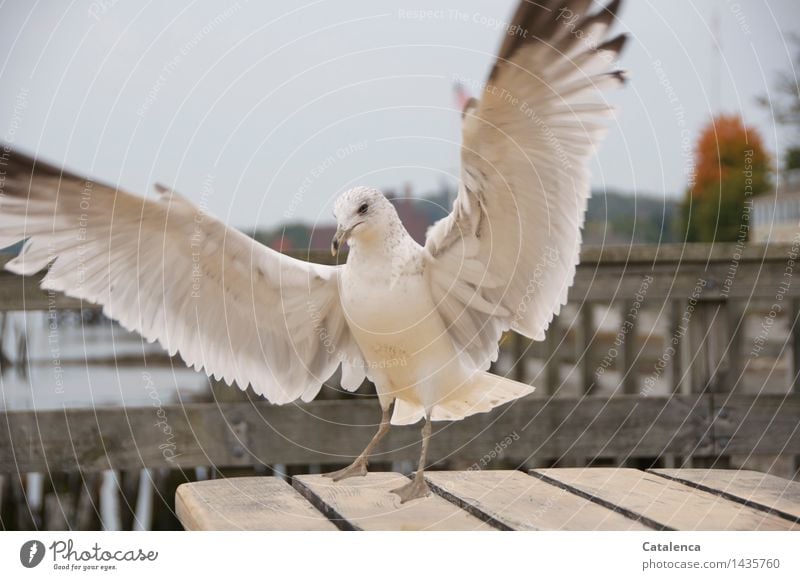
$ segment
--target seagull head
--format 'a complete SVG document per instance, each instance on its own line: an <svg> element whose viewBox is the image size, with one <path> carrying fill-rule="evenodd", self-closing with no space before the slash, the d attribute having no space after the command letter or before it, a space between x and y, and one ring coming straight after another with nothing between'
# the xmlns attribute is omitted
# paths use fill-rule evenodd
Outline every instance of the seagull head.
<svg viewBox="0 0 800 580"><path fill-rule="evenodd" d="M337 220L337 230L332 241L331 248L332 255L336 255L346 241L352 246L354 242L368 242L376 238L381 232L385 232L395 221L399 221L396 210L392 204L379 190L369 187L356 187L342 194L335 203L334 214Z"/></svg>

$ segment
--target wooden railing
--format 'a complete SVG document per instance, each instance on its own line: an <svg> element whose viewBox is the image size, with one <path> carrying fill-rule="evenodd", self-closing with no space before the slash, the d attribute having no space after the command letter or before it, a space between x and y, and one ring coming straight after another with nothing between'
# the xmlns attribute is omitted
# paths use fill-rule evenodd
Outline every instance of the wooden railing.
<svg viewBox="0 0 800 580"><path fill-rule="evenodd" d="M534 395L487 414L437 426L429 453L435 467L533 467L545 465L629 464L734 466L762 457L780 476L796 476L800 444L799 350L800 265L797 246L686 245L584 248L567 311L555 320L544 343L534 343L511 333L504 341L498 370L539 387ZM0 414L0 475L6 474L0 497L22 493L8 486L28 472L92 474L106 470L135 474L140 469L177 470L182 480L193 477L190 468L269 470L278 463L289 474L348 463L363 447L374 431L379 414L377 404L363 393L281 408L253 399L145 407L72 409L53 411L7 411ZM0 276L0 310L72 309L92 306L39 290L37 277L23 279L3 272ZM781 388L767 394L744 381L753 361L763 359L769 344L773 360L785 354L792 361ZM419 436L417 428L393 428L372 463L416 461ZM666 323L667 332L654 337L639 330L640 314L645 310ZM602 331L597 309L610 306L621 314L620 323L613 332ZM748 334L745 323L747 313L762 323ZM528 370L531 357L543 361L536 373ZM668 384L668 390L653 390L654 378ZM787 340L775 339L781 324ZM570 379L578 384L577 391L565 388ZM314 254L309 258L326 262L327 256ZM619 377L609 385L610 372Z"/></svg>
<svg viewBox="0 0 800 580"><path fill-rule="evenodd" d="M96 471L153 468L229 467L279 464L291 466L348 464L363 449L376 429L377 409L375 401L342 400L276 407L264 402L208 403L164 406L159 413L148 407L76 409L38 412L9 412L0 418L0 472ZM434 463L444 465L455 462L465 467L489 458L520 466L541 465L541 457L550 460L571 457L623 461L639 458L690 457L718 457L722 455L776 455L800 452L800 432L796 426L800 411L800 397L775 395L733 395L723 398L706 394L663 397L632 396L561 398L530 397L499 410L454 423L437 423L428 452ZM418 428L392 427L374 458L374 462L416 461L420 449ZM157 423L169 426L169 435Z"/></svg>

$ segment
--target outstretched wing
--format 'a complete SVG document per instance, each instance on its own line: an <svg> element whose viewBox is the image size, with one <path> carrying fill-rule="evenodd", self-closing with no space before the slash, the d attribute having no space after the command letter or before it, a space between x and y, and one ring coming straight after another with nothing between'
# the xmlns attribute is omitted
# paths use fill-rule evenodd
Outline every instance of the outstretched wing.
<svg viewBox="0 0 800 580"><path fill-rule="evenodd" d="M346 360L347 372L342 386L356 389L364 375L361 355L347 327L338 292L339 268L303 262L274 251L228 227L180 195L162 187L159 199L147 199L67 173L12 150L0 163L5 178L0 193L0 249L26 239L21 254L6 264L6 268L21 275L32 274L50 266L41 286L101 305L105 314L151 341L158 340L170 354L179 353L186 363L230 384L234 381L243 389L249 386L275 403L312 399L341 362Z"/></svg>
<svg viewBox="0 0 800 580"><path fill-rule="evenodd" d="M578 260L582 225L590 191L588 161L606 128L606 118L613 112L601 94L604 89L621 85L624 76L611 65L627 39L623 34L607 41L608 31L620 3L616 0L597 13L586 13L591 0L541 0L537 3L521 1L478 105L464 111L461 186L451 214L430 228L425 246L430 258L429 279L438 308L452 338L476 368L486 368L497 355L497 344L502 332L510 328L540 341L552 318L566 301Z"/></svg>

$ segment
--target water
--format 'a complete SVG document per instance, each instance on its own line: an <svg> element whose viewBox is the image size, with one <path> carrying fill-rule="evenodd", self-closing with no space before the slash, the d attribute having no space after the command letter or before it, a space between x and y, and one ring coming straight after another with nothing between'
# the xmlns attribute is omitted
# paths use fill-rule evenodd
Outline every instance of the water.
<svg viewBox="0 0 800 580"><path fill-rule="evenodd" d="M13 363L0 377L0 409L7 410L33 409L38 410L103 406L150 406L156 395L163 404L202 398L210 393L208 380L204 373L191 370L179 360L168 358L158 344L150 344L134 333L130 333L106 320L96 325L82 325L77 321L62 320L54 331L50 327L46 312L21 313L8 313L3 336L3 352ZM27 338L27 365L17 346L22 336Z"/></svg>

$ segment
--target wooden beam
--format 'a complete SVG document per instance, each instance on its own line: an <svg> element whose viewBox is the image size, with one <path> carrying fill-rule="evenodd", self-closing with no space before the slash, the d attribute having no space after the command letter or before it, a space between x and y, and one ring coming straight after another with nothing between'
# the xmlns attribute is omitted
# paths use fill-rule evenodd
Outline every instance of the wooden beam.
<svg viewBox="0 0 800 580"><path fill-rule="evenodd" d="M357 456L372 436L380 413L377 402L370 400L338 400L280 407L264 402L208 403L154 407L75 409L47 411L10 411L0 414L0 473L14 473L169 467L325 464L347 463ZM800 414L800 396L765 395L759 396L732 395L714 406L705 394L664 397L631 396L564 398L528 397L485 414L479 414L455 423L436 422L428 453L432 463L456 459L486 467L496 460L521 466L532 459L571 456L657 457L665 453L684 455L715 455L721 452L743 454L800 453L797 419ZM419 453L419 429L415 427L393 427L373 456L374 461L416 461ZM713 441L712 433L729 439Z"/></svg>
<svg viewBox="0 0 800 580"><path fill-rule="evenodd" d="M797 421L800 416L800 397L796 395L745 396L726 394L713 394L711 414L715 417L713 428L713 437L715 445L713 456L776 454L774 455L793 454L800 452L800 428ZM795 416L793 425L778 418ZM773 425L772 421L774 416L777 420Z"/></svg>

